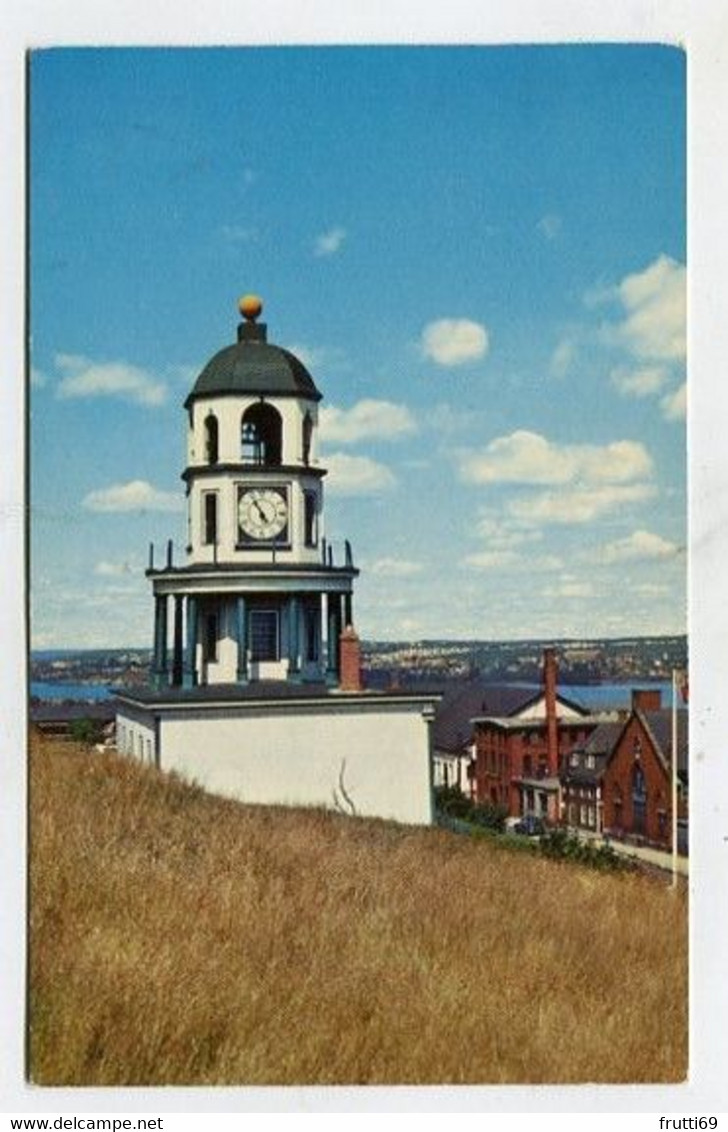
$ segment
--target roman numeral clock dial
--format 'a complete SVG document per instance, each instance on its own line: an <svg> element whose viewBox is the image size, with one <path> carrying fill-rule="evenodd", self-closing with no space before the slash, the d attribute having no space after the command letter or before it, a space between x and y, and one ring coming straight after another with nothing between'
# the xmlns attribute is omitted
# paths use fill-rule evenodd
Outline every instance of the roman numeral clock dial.
<svg viewBox="0 0 728 1132"><path fill-rule="evenodd" d="M255 488L241 490L238 507L238 517L240 537L244 541L252 540L258 542L285 541L287 535L288 515L288 505L285 490L270 488Z"/></svg>

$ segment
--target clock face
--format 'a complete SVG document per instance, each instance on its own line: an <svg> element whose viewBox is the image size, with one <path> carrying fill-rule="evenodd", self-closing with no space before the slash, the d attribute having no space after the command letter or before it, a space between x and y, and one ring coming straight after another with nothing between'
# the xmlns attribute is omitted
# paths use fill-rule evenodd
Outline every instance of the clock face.
<svg viewBox="0 0 728 1132"><path fill-rule="evenodd" d="M241 491L238 508L238 518L241 531L250 539L261 541L271 541L279 537L286 528L288 520L288 506L285 492L279 489L267 488L255 488Z"/></svg>

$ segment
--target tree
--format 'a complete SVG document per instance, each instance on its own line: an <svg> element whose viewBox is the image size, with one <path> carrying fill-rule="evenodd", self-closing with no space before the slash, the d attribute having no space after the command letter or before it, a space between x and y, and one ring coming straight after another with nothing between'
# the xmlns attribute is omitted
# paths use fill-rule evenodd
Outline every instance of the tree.
<svg viewBox="0 0 728 1132"><path fill-rule="evenodd" d="M74 741L82 744L89 745L99 742L103 739L103 728L101 723L88 717L82 717L71 721L69 729L69 734Z"/></svg>

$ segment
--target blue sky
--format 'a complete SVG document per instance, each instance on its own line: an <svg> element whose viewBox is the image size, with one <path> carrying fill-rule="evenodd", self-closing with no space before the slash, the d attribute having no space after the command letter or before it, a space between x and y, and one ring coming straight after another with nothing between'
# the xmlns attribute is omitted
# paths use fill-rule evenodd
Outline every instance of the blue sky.
<svg viewBox="0 0 728 1132"><path fill-rule="evenodd" d="M248 290L263 295L270 339L301 354L323 392L322 456L327 466L327 531L334 541L350 537L361 572L355 607L359 632L369 638L614 636L685 631L685 65L680 50L648 46L58 50L33 54L30 87L32 640L35 647L145 645L151 637L151 599L143 573L149 540L183 542L184 399L199 369L216 350L235 340L237 296Z"/></svg>

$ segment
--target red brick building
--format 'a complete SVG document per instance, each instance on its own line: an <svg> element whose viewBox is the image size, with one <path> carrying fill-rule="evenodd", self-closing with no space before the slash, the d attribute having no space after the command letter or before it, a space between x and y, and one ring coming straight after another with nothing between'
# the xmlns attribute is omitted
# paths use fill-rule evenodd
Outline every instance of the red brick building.
<svg viewBox="0 0 728 1132"><path fill-rule="evenodd" d="M554 651L548 648L544 654L544 689L538 693L528 692L518 705L503 715L484 714L472 720L475 749L475 795L478 802L489 802L506 806L510 815L535 814L555 824L561 819L560 773L564 762L576 746L584 744L599 722L581 706L557 693L557 669Z"/></svg>
<svg viewBox="0 0 728 1132"><path fill-rule="evenodd" d="M604 769L602 788L604 804L604 831L617 838L624 838L666 849L671 848L673 728L673 714L671 709L661 709L659 692L634 692L632 711L623 726ZM681 708L677 713L678 818L687 821L688 751L687 711Z"/></svg>
<svg viewBox="0 0 728 1132"><path fill-rule="evenodd" d="M603 781L605 768L624 727L624 716L620 721L600 723L587 739L586 743L575 746L564 760L561 777L562 791L562 821L570 830L601 834L604 827Z"/></svg>

